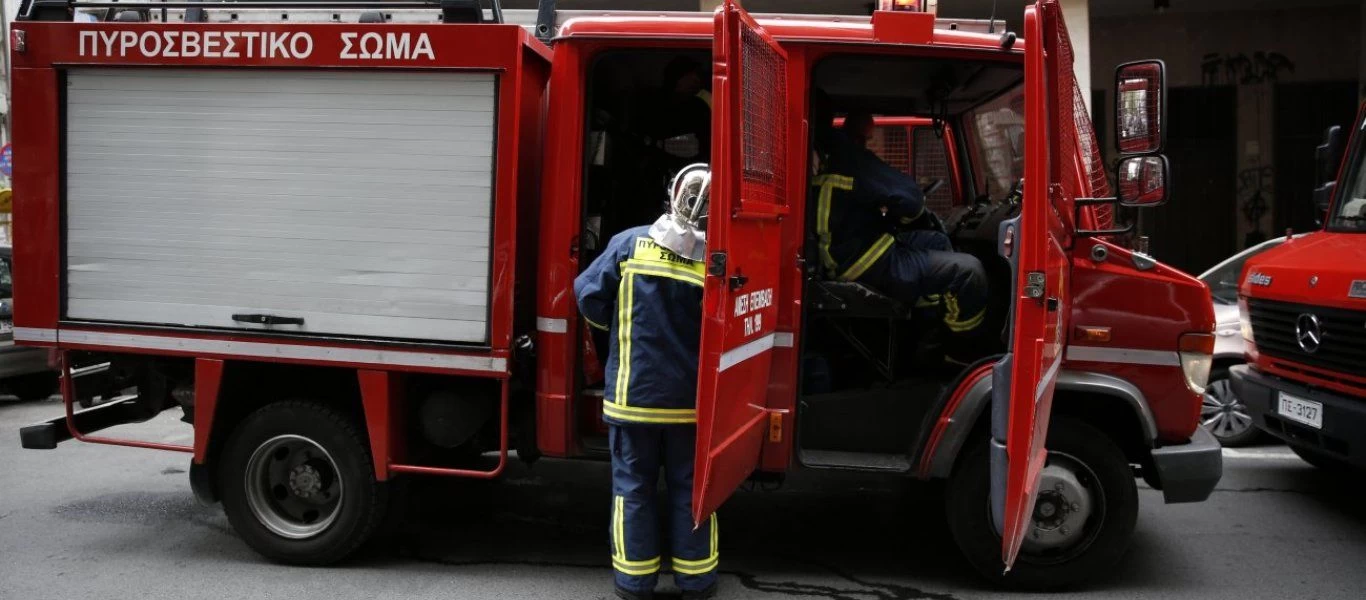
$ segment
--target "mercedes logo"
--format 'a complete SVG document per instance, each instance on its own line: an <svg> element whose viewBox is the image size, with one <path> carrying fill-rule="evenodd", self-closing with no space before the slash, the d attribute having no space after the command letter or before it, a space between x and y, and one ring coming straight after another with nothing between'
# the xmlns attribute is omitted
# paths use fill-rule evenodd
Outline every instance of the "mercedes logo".
<svg viewBox="0 0 1366 600"><path fill-rule="evenodd" d="M1308 313L1303 313L1298 316L1296 322L1296 339L1301 349L1310 354L1315 353L1320 347L1322 340L1322 334L1320 322L1314 314Z"/></svg>

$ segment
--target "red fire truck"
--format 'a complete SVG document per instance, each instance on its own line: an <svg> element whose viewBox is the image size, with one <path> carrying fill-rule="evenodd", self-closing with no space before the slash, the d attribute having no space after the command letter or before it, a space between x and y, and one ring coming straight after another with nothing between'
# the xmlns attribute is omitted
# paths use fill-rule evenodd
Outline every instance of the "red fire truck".
<svg viewBox="0 0 1366 600"><path fill-rule="evenodd" d="M795 467L869 471L946 483L946 512L958 545L981 573L1011 585L1048 588L1105 573L1122 555L1136 525L1138 476L1176 503L1204 500L1221 475L1220 449L1196 424L1214 341L1209 291L1199 281L1112 242L1115 205L1158 205L1168 196L1161 130L1162 64L1150 61L1121 66L1119 199L1111 196L1056 0L1026 7L1023 35L919 12L877 11L870 17L751 16L730 1L714 14L559 13L547 2L526 28L466 0L300 7L279 2L150 3L29 0L13 28L16 258L15 337L51 349L61 369L67 415L22 430L24 447L52 448L66 439L191 453L191 486L201 500L219 501L243 540L270 559L309 565L336 562L367 540L387 507L389 482L410 474L497 479L511 459L605 457L599 339L578 318L570 284L610 235L658 214L667 175L681 163L707 158L713 169L698 396L695 516L711 514L746 479L777 479ZM942 158L940 176L921 169L956 246L987 265L993 296L983 327L1002 336L975 365L952 365L935 352L934 318L856 282L828 279L811 260L812 95L820 91L838 114L876 114L887 137L906 116L900 139L922 145L908 168ZM690 71L710 87L710 127L678 135L662 73ZM138 391L137 396L76 413L71 364L111 363L107 376ZM127 439L96 432L175 408L194 426L192 446Z"/></svg>
<svg viewBox="0 0 1366 600"><path fill-rule="evenodd" d="M1340 127L1330 128L1316 157L1320 181L1324 182L1315 191L1316 208L1325 216L1323 230L1287 238L1283 244L1247 261L1239 292L1239 306L1248 363L1229 369L1233 387L1257 426L1281 440L1306 461L1320 467L1352 466L1366 469L1366 409L1361 402L1366 396L1366 331L1366 237L1366 140L1360 132L1366 127L1366 105L1362 106L1351 134L1350 151L1343 162Z"/></svg>

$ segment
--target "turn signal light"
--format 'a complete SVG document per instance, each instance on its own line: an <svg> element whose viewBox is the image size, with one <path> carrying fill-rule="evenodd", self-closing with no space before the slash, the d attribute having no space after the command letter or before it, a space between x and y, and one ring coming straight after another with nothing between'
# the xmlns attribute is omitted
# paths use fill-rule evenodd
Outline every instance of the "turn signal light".
<svg viewBox="0 0 1366 600"><path fill-rule="evenodd" d="M1076 337L1077 341L1098 343L1109 343L1112 338L1111 328L1107 327L1093 327L1079 326L1076 331Z"/></svg>
<svg viewBox="0 0 1366 600"><path fill-rule="evenodd" d="M1179 342L1179 354L1181 366L1187 386L1194 393L1203 394L1207 385L1215 343L1215 335L1208 333L1189 333L1181 336Z"/></svg>

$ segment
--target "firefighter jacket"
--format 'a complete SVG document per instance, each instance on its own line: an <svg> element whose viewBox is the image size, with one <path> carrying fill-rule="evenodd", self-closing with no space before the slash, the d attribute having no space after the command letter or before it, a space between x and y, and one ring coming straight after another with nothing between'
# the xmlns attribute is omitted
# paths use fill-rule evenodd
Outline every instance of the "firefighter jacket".
<svg viewBox="0 0 1366 600"><path fill-rule="evenodd" d="M812 179L813 192L816 196L815 221L820 261L827 276L845 281L855 281L878 261L895 242L894 229L897 223L908 223L925 215L924 195L911 177L885 163L870 151L854 144L837 131L825 132L826 141L822 146L829 152L823 156L821 173Z"/></svg>
<svg viewBox="0 0 1366 600"><path fill-rule="evenodd" d="M611 239L604 251L573 283L579 309L590 325L609 332L610 344L606 366L603 417L610 424L690 424L696 421L695 402L700 338L704 271L702 262L688 260L658 245L648 234L648 225L625 230Z"/></svg>

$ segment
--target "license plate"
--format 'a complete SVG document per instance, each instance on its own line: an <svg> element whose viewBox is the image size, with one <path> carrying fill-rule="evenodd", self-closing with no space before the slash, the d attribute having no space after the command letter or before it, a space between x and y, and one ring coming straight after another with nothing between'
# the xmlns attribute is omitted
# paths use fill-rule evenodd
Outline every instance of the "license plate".
<svg viewBox="0 0 1366 600"><path fill-rule="evenodd" d="M1280 392L1279 397L1278 414L1297 422L1307 425L1316 429L1321 429L1323 424L1322 409L1322 403L1302 399Z"/></svg>

